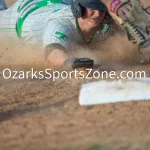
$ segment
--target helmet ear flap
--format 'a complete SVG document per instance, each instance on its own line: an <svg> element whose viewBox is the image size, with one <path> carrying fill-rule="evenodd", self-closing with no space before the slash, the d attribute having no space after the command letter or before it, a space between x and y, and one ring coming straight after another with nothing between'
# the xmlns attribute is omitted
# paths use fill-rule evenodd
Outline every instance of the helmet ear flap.
<svg viewBox="0 0 150 150"><path fill-rule="evenodd" d="M80 18L82 15L82 11L83 13L82 8L83 7L79 4L77 0L73 0L72 4L71 5L71 9L73 14L76 18Z"/></svg>

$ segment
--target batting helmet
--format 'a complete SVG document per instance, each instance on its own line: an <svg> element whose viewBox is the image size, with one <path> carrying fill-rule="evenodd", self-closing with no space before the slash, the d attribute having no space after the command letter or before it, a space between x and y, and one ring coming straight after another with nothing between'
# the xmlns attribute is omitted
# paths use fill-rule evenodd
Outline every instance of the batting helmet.
<svg viewBox="0 0 150 150"><path fill-rule="evenodd" d="M84 12L85 9L83 8L90 8L94 10L98 10L105 11L107 10L106 6L99 0L73 0L71 7L73 13L76 18L78 18L82 16L83 16Z"/></svg>

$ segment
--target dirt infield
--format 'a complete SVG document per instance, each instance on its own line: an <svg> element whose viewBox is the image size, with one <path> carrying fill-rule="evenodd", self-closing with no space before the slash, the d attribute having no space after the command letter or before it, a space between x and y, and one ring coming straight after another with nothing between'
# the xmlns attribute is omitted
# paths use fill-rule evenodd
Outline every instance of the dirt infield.
<svg viewBox="0 0 150 150"><path fill-rule="evenodd" d="M15 80L11 79L7 80L3 78L3 69L7 67L13 70L29 70L33 67L37 70L43 70L48 67L51 68L50 64L46 64L43 60L42 51L37 48L30 48L19 43L15 44L10 41L9 43L1 43L0 54L0 149L5 150L16 150L31 149L40 150L44 148L52 150L59 149L66 147L78 147L83 149L89 145L97 143L102 145L107 150L149 150L150 144L150 101L132 102L100 105L96 106L84 107L79 106L78 100L79 92L82 83L91 82L91 80L78 80L74 79L66 80L59 79L54 82L51 80L41 80L33 79ZM115 70L118 74L121 70L142 71L146 71L148 77L150 73L150 65L140 63L143 59L141 55L136 51L134 46L127 42L126 37L117 34L114 36L109 37L105 43L101 44L98 42L93 44L96 51L83 50L81 49L77 51L76 56L89 56L99 63L103 64L104 68L111 70ZM10 6L13 2L9 0L6 3ZM145 0L146 4L150 3Z"/></svg>

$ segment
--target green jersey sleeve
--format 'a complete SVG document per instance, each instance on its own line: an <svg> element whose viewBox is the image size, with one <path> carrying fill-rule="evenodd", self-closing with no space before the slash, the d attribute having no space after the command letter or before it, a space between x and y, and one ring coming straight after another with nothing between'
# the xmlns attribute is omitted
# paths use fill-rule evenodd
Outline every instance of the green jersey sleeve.
<svg viewBox="0 0 150 150"><path fill-rule="evenodd" d="M59 44L65 48L67 49L73 40L75 34L75 30L72 24L69 20L65 19L57 19L50 21L45 29L44 33L43 34L43 47L44 49L47 45L54 44Z"/></svg>

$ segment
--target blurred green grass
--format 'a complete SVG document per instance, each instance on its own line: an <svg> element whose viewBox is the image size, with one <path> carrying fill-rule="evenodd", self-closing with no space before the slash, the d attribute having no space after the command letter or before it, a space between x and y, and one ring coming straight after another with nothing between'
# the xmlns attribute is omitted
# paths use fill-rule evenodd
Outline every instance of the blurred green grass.
<svg viewBox="0 0 150 150"><path fill-rule="evenodd" d="M76 146L78 145L68 145L62 148L61 147L59 148L54 148L50 147L44 148L40 147L42 148L29 149L31 148L25 149L22 150L150 150L150 136L144 137L143 136L135 139L131 138L132 139L128 138L123 138L119 140L118 139L114 139L109 141L107 141L103 143L97 144L94 142L89 142L85 144L80 145ZM20 150L19 148L18 150Z"/></svg>

